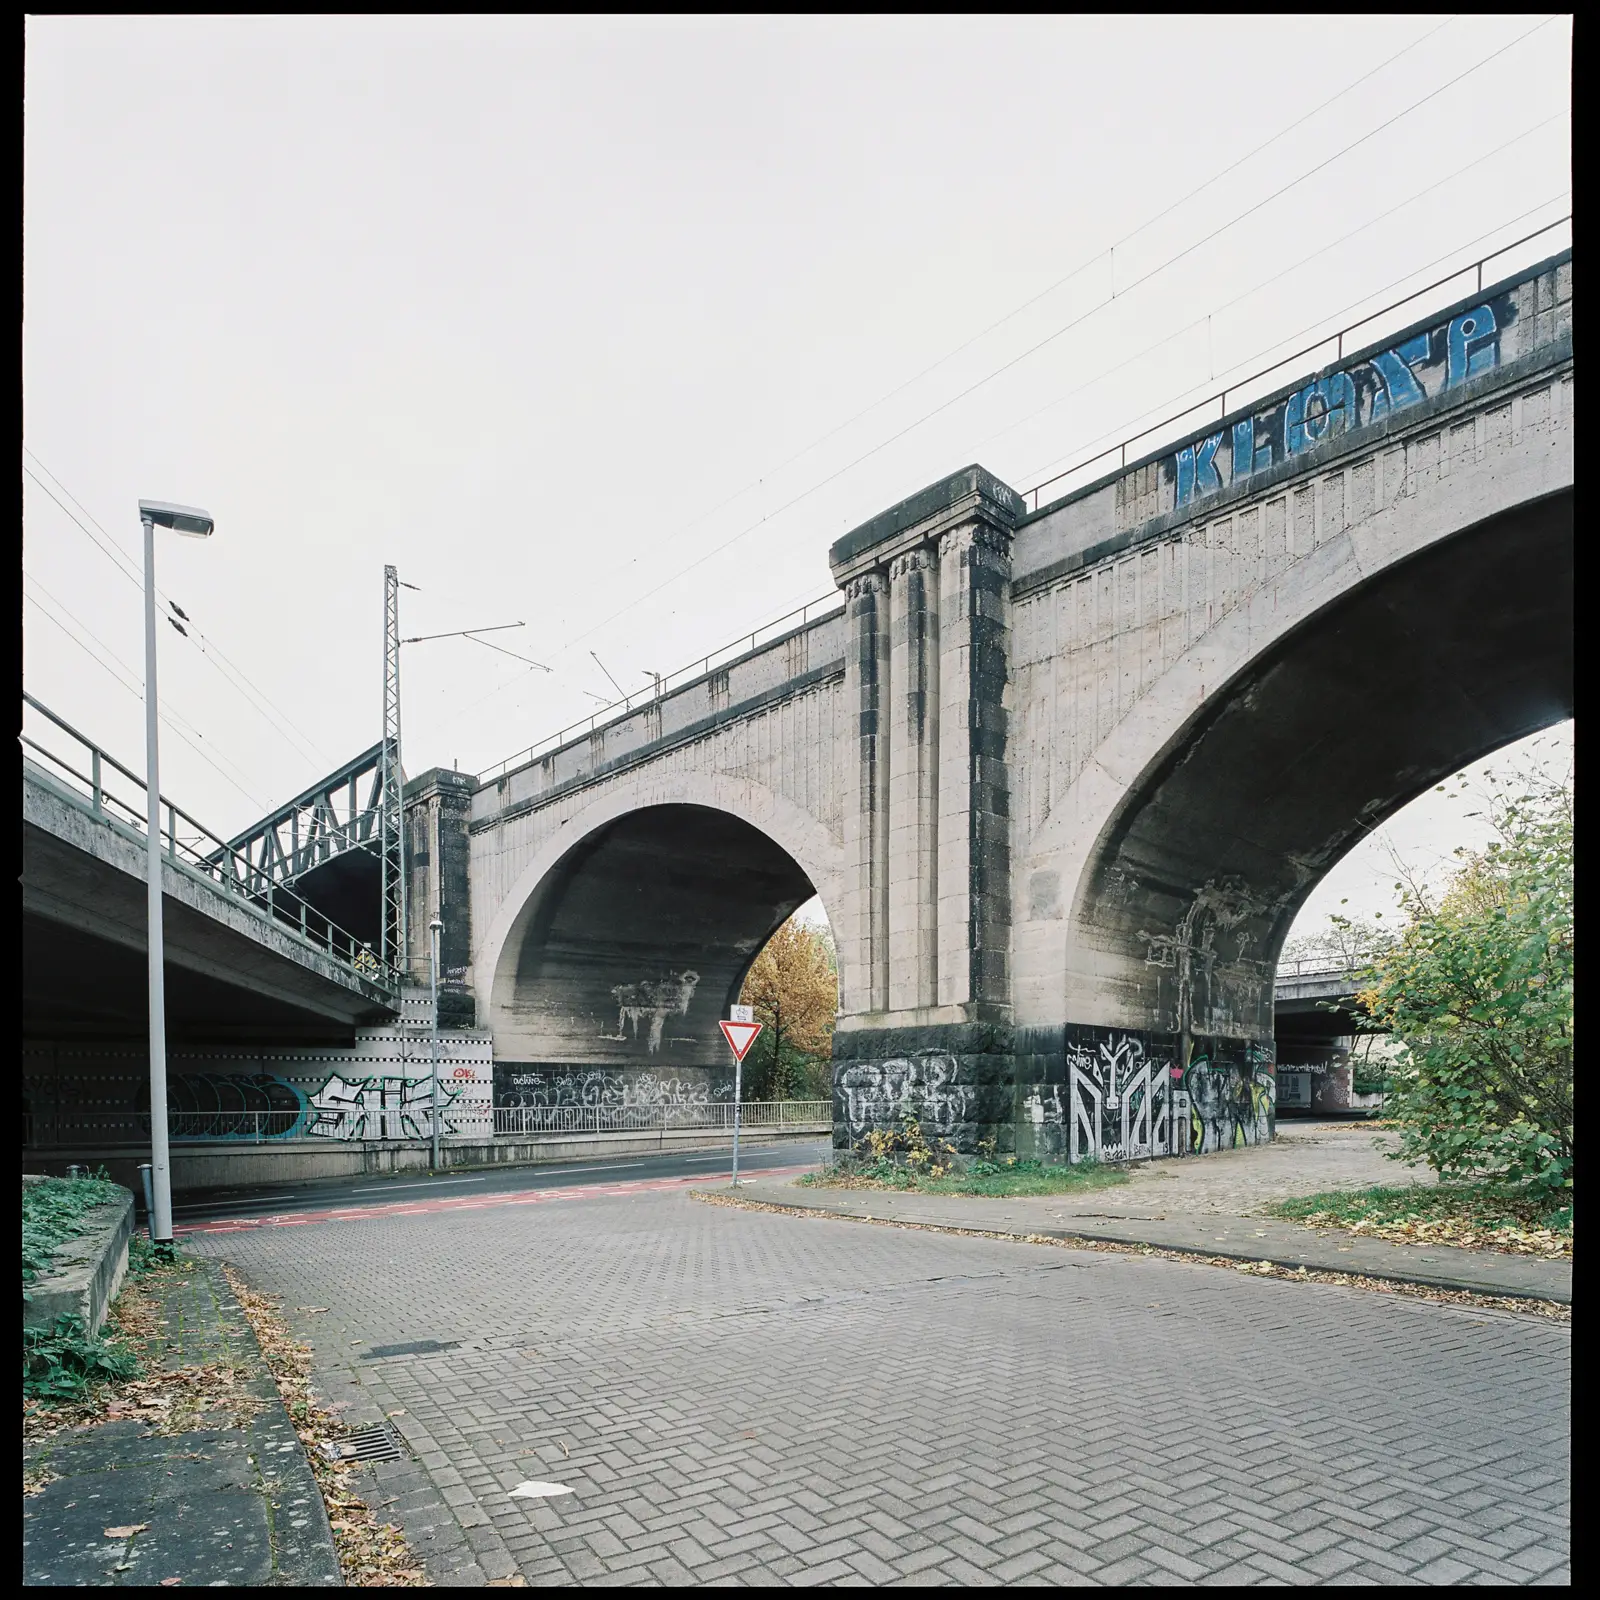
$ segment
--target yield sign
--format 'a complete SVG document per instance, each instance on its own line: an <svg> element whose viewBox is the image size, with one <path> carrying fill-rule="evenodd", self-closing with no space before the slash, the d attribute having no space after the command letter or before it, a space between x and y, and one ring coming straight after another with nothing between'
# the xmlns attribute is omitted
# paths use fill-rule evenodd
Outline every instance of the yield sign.
<svg viewBox="0 0 1600 1600"><path fill-rule="evenodd" d="M762 1029L762 1024L751 1022L737 1022L722 1020L719 1025L736 1061L741 1063Z"/></svg>

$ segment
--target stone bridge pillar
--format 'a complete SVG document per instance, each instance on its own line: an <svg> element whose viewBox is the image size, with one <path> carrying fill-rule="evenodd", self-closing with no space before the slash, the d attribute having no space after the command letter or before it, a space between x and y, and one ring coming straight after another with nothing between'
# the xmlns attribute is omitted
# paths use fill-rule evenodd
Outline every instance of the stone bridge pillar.
<svg viewBox="0 0 1600 1600"><path fill-rule="evenodd" d="M475 1003L467 980L471 956L469 819L475 780L467 774L433 768L406 783L404 794L409 969L412 981L427 986L429 966L429 925L435 915L441 919L439 990L440 1027L449 1029L471 1028L475 1021Z"/></svg>
<svg viewBox="0 0 1600 1600"><path fill-rule="evenodd" d="M1011 1149L1016 1084L1011 1039L1009 799L1006 738L1011 533L1024 505L1017 493L974 465L906 500L840 540L830 552L834 575L847 597L846 705L855 723L845 787L846 885L838 911L841 966L841 1015L835 1037L835 1144L854 1143L868 1127L895 1123L903 1110L965 1151L993 1136L999 1149Z"/></svg>

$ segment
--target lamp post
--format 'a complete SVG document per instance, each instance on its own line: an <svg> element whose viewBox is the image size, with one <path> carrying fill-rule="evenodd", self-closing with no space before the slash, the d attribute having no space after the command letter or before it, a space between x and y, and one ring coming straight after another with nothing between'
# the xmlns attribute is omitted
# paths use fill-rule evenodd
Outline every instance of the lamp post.
<svg viewBox="0 0 1600 1600"><path fill-rule="evenodd" d="M439 1089L439 1038L437 1002L438 996L438 971L442 920L436 914L429 923L430 943L431 1040L430 1038L432 1094L431 1166L435 1172L440 1168L441 1123Z"/></svg>
<svg viewBox="0 0 1600 1600"><path fill-rule="evenodd" d="M155 561L155 529L158 525L195 538L211 535L215 526L210 514L192 507L141 499L138 503L144 538L145 616L145 695L147 762L147 862L149 1041L152 1195L150 1231L153 1244L170 1246L172 1239L171 1181L168 1130L164 1000L164 967L158 721Z"/></svg>

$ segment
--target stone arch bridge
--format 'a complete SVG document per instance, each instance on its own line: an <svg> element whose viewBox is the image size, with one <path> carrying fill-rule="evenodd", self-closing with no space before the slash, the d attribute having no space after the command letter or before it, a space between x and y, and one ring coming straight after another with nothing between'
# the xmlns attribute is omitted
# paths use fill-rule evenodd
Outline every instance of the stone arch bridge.
<svg viewBox="0 0 1600 1600"><path fill-rule="evenodd" d="M953 474L862 525L831 548L841 606L659 698L489 780L436 770L409 785L410 928L442 915L448 985L493 1032L500 1103L726 1095L727 1057L716 1027L764 940L815 891L830 914L841 956L841 1010L835 1044L835 1143L913 1111L961 1147L1106 1156L1205 1150L1268 1137L1272 1120L1273 970L1295 912L1327 869L1390 813L1467 762L1572 713L1573 414L1570 253L1490 289L1056 502L1036 508L978 465Z"/></svg>

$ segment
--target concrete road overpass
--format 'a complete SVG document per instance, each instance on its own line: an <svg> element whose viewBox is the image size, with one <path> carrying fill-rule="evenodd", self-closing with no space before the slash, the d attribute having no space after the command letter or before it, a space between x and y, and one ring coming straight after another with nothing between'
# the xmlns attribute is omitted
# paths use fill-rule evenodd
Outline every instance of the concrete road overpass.
<svg viewBox="0 0 1600 1600"><path fill-rule="evenodd" d="M728 1071L717 1025L764 940L813 891L821 895L840 943L842 1008L835 1043L835 1140L843 1144L911 1109L961 1147L1113 1156L1209 1149L1267 1137L1272 1121L1274 966L1295 913L1325 871L1386 817L1463 764L1572 713L1573 382L1570 254L1486 289L1062 498L1036 508L978 465L948 476L838 540L830 554L843 605L483 780L429 773L411 810L412 928L441 912L453 976L494 1036L498 1099L512 1087L546 1101L689 1084L725 1094Z"/></svg>
<svg viewBox="0 0 1600 1600"><path fill-rule="evenodd" d="M33 746L23 765L23 1030L27 1038L141 1038L147 1017L147 863L145 833L136 820L143 803L141 781L35 701L32 706L56 739ZM179 810L162 863L167 1022L174 1041L349 1042L356 1029L392 1019L399 1007L396 975L363 971L324 919L304 932L285 918L296 914L294 896L282 895L276 915L205 866L196 825Z"/></svg>

